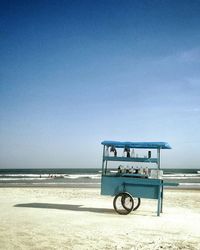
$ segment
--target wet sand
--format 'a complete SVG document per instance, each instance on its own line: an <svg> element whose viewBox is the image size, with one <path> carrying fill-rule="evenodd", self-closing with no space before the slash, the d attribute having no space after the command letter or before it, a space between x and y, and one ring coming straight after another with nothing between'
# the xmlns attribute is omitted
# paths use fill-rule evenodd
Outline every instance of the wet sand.
<svg viewBox="0 0 200 250"><path fill-rule="evenodd" d="M141 207L136 211L128 215L118 215L114 210L112 204L113 198L108 196L100 196L100 189L94 188L22 188L0 188L0 198L1 202L0 211L0 249L89 249L155 249L181 249L200 250L200 190L165 190L164 197L164 210L160 217L156 217L157 202L153 200L142 199Z"/></svg>

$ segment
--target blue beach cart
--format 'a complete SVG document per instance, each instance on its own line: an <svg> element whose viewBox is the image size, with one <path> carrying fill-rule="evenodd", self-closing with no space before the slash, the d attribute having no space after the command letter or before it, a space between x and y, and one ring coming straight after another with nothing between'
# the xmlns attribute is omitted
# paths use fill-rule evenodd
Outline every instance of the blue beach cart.
<svg viewBox="0 0 200 250"><path fill-rule="evenodd" d="M162 172L160 168L160 155L161 149L171 149L170 145L165 142L130 142L108 141L102 141L103 149L102 171L101 188L101 195L107 195L114 196L113 205L116 212L120 214L127 214L139 208L141 202L141 198L152 199L157 199L157 216L159 216L163 209L163 193L164 185L177 186L177 183L165 183L160 176ZM118 162L132 164L141 164L146 167L139 168L138 166L126 167L119 165L116 171L113 171L113 165L111 170L109 170L108 165L109 162ZM153 163L157 167L151 170L147 168L148 163ZM144 155L142 157L135 153L140 151L142 149ZM123 155L118 155L120 150Z"/></svg>

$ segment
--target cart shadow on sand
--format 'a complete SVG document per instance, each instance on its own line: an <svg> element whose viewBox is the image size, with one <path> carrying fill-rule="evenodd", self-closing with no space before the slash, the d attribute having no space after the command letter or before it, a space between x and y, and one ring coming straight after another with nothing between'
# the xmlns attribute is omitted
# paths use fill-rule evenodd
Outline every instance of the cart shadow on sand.
<svg viewBox="0 0 200 250"><path fill-rule="evenodd" d="M115 214L115 211L112 209L106 208L102 208L86 207L82 205L64 204L45 203L44 203L28 203L24 204L18 204L14 205L14 207L33 208L51 209L65 210L72 211L78 211L85 212L83 211L98 213L104 213Z"/></svg>
<svg viewBox="0 0 200 250"><path fill-rule="evenodd" d="M109 214L118 215L113 208L103 208L87 207L83 205L68 204L64 204L46 203L26 203L22 204L17 204L13 206L15 207L30 208L49 209L65 210L70 211L85 212L100 213L105 214ZM142 216L150 216L157 217L155 213L152 211L142 211L135 213L135 215Z"/></svg>

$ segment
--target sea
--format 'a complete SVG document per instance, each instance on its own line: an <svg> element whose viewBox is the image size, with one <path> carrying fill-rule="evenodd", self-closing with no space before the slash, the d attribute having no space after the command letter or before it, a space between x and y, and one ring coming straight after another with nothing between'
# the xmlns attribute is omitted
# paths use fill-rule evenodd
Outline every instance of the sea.
<svg viewBox="0 0 200 250"><path fill-rule="evenodd" d="M97 168L40 168L42 169L35 168L33 169L29 168L24 169L0 169L0 187L62 187L85 188L83 187L92 188L96 188L101 186L101 169ZM164 181L171 182L175 182L180 184L177 188L192 189L200 189L200 169L188 169L172 168L170 169L163 169L163 177ZM115 172L115 169L109 169L110 173Z"/></svg>

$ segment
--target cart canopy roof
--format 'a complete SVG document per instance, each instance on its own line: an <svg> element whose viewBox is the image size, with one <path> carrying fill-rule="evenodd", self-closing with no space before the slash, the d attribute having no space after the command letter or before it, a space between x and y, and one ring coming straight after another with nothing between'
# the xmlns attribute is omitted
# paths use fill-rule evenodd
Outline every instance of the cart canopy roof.
<svg viewBox="0 0 200 250"><path fill-rule="evenodd" d="M129 142L111 141L104 141L100 144L107 146L111 146L118 148L132 148L149 149L171 149L170 145L166 142Z"/></svg>

